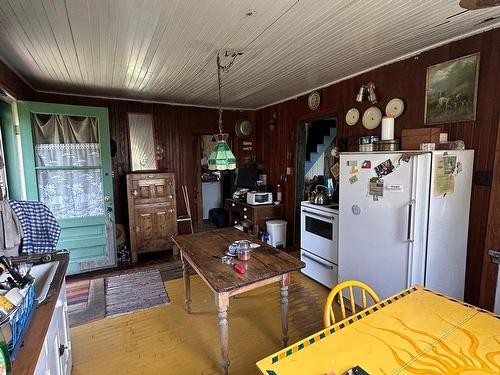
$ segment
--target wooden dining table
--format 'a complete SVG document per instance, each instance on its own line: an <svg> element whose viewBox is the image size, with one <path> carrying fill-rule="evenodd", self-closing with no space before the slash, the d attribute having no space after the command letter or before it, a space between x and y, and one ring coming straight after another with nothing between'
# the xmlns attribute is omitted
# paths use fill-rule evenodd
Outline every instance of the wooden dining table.
<svg viewBox="0 0 500 375"><path fill-rule="evenodd" d="M280 288L282 343L286 347L288 340L288 288L290 284L290 273L305 266L305 264L295 257L283 251L270 246L239 230L232 228L221 229L173 237L173 241L179 248L182 261L186 309L189 314L191 310L191 299L190 276L187 264L189 264L214 293L215 301L218 311L220 340L223 372L227 375L230 362L228 348L228 315L229 297L273 283L279 282ZM245 267L245 273L239 274L231 265L223 263L218 257L223 256L227 250L229 245L237 240L248 240L261 246L252 251L250 260L244 261L235 260Z"/></svg>
<svg viewBox="0 0 500 375"><path fill-rule="evenodd" d="M257 362L257 366L263 375L275 375L307 374L316 375L332 374L341 375L355 366L359 366L369 374L427 374L431 375L450 374L500 374L500 317L489 312L437 293L419 286L415 286L402 292L306 338Z"/></svg>

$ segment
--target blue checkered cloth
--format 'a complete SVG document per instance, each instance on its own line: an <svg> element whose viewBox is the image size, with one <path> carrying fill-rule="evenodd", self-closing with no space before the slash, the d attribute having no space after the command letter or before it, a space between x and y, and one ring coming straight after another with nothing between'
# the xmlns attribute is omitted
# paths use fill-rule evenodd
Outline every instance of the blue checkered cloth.
<svg viewBox="0 0 500 375"><path fill-rule="evenodd" d="M46 205L40 202L30 201L22 201L10 200L9 202L13 211L17 216L21 225L23 233L21 253L29 254L33 253L37 254L55 251L56 246L60 235L61 229L54 215Z"/></svg>

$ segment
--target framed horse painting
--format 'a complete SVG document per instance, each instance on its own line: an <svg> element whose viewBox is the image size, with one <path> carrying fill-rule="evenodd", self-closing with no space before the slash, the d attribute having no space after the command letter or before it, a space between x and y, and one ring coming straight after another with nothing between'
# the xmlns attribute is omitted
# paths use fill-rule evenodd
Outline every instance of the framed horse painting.
<svg viewBox="0 0 500 375"><path fill-rule="evenodd" d="M476 114L476 109L480 54L476 53L427 67L425 102L425 113L424 117L426 125L455 122L471 121L475 120Z"/></svg>

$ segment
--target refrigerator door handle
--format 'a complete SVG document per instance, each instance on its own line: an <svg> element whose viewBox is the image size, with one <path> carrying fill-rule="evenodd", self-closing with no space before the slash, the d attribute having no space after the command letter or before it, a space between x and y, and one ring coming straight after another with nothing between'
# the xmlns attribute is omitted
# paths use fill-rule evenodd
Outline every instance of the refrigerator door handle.
<svg viewBox="0 0 500 375"><path fill-rule="evenodd" d="M414 242L413 220L414 212L415 199L411 199L409 205L408 214L407 241L409 242Z"/></svg>

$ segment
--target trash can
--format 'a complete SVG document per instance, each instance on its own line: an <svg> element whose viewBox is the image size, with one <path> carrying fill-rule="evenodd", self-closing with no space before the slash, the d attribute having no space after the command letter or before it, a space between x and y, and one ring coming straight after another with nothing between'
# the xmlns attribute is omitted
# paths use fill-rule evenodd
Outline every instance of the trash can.
<svg viewBox="0 0 500 375"><path fill-rule="evenodd" d="M272 246L276 248L282 248L286 247L286 230L287 222L283 220L270 220L266 222L266 227L269 234L269 241L268 243Z"/></svg>

